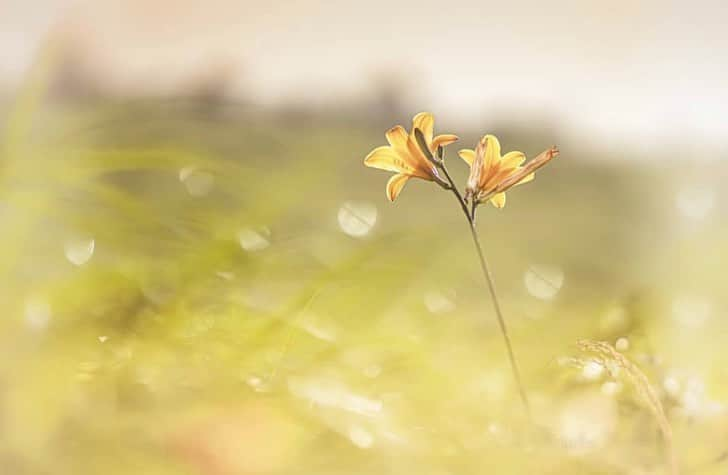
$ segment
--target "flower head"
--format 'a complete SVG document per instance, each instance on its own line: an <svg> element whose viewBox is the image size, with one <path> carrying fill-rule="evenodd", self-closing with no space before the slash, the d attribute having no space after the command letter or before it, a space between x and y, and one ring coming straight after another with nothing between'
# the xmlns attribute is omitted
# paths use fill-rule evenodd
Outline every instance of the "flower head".
<svg viewBox="0 0 728 475"><path fill-rule="evenodd" d="M486 135L478 143L475 150L465 149L458 152L461 158L470 165L471 171L467 183L465 195L466 199L472 198L476 204L489 200L496 208L503 208L506 200L505 191L516 185L526 183L534 179L534 171L541 167L559 154L558 150L555 146L543 152L524 166L522 166L527 157L521 152L513 151L501 156L501 148L498 139L492 135Z"/></svg>
<svg viewBox="0 0 728 475"><path fill-rule="evenodd" d="M387 197L390 201L394 201L410 178L415 177L430 181L434 181L443 186L448 186L439 173L436 165L427 158L419 146L414 133L415 129L420 129L431 154L435 154L438 148L452 143L459 139L456 135L449 134L434 136L434 119L431 113L423 112L414 116L412 130L409 134L402 126L398 125L388 130L385 135L389 145L378 147L368 154L364 161L365 166L395 172L388 182L386 188Z"/></svg>

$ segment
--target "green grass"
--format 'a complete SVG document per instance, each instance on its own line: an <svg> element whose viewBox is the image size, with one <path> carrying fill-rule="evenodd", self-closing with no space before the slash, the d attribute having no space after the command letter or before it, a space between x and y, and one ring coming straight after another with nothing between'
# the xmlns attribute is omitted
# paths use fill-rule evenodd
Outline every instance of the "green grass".
<svg viewBox="0 0 728 475"><path fill-rule="evenodd" d="M430 183L411 181L394 206L383 196L387 174L362 167L364 154L383 142L383 128L363 122L281 115L246 109L217 112L187 102L26 106L22 103L8 115L1 162L0 311L0 465L10 474L424 473L536 473L559 474L667 473L657 425L629 387L611 397L600 390L607 377L585 381L576 370L559 365L559 356L579 356L574 343L578 338L631 339L627 354L651 377L665 404L684 473L724 473L726 412L711 412L712 403L728 399L724 278L726 220L715 219L688 226L673 207L676 176L647 162L589 161L569 147L530 184L511 192L505 210L482 209L478 224L497 282L539 428L530 431L523 417L499 333L466 226L454 199ZM377 208L377 222L364 238L343 234L336 217L345 201L368 202ZM538 300L524 288L524 273L534 264L560 267L564 284L552 300ZM215 180L207 195L192 197L178 176L184 167L195 167ZM80 237L95 239L94 255L83 266L74 266L64 257L64 244ZM674 299L681 296L687 317L707 298L709 316L699 327L681 326L673 317ZM264 250L245 251L237 238L242 229L258 230L270 243ZM505 132L504 148L536 152L550 145ZM670 395L661 383L672 374L687 397ZM450 168L462 183L466 167L449 151Z"/></svg>

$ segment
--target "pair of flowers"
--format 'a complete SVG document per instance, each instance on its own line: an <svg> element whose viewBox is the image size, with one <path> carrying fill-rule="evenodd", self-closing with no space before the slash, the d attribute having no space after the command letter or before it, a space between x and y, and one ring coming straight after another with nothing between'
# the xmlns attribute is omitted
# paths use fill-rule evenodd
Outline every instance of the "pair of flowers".
<svg viewBox="0 0 728 475"><path fill-rule="evenodd" d="M481 267L490 293L513 373L525 411L530 416L528 398L520 377L520 373L498 300L493 279L475 226L477 205L488 201L498 208L503 208L506 200L505 192L514 186L533 180L535 171L558 155L558 149L553 147L543 152L525 165L525 154L515 151L502 155L499 140L494 135L485 135L473 149L459 150L459 156L471 166L465 192L461 194L449 173L444 161L444 147L458 140L457 136L450 134L434 136L434 119L432 114L423 112L413 118L412 132L408 133L402 126L396 126L385 132L389 145L376 147L364 160L365 165L395 173L387 183L386 192L390 201L394 201L400 193L408 180L413 177L435 182L443 188L453 192L468 222Z"/></svg>
<svg viewBox="0 0 728 475"><path fill-rule="evenodd" d="M402 126L397 125L385 133L389 145L376 147L364 160L366 166L394 172L386 187L387 198L393 202L400 193L409 179L414 177L435 182L447 190L454 186L448 176L442 176L447 173L442 160L444 147L458 140L457 135L447 134L434 136L434 119L431 113L423 112L416 115L413 119L412 131L408 133ZM474 207L489 200L496 208L503 208L506 201L505 192L512 187L533 180L535 171L558 155L558 149L553 147L543 152L524 166L526 158L522 152L514 151L502 155L499 140L493 135L485 135L478 143L475 149L463 149L457 153L470 167L470 174L467 183L464 197L465 201L471 200Z"/></svg>

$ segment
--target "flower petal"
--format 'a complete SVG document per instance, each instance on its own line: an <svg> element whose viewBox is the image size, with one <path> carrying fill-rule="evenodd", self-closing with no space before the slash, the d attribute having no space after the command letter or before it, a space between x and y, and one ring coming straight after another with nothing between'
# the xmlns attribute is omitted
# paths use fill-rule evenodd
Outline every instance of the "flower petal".
<svg viewBox="0 0 728 475"><path fill-rule="evenodd" d="M555 157L559 155L559 151L557 147L554 146L538 155L524 166L519 168L516 173L513 174L498 184L497 191L504 191L513 186L522 182L526 182L530 180L529 176L538 169L546 164Z"/></svg>
<svg viewBox="0 0 728 475"><path fill-rule="evenodd" d="M486 177L480 181L482 191L483 190L489 191L495 190L498 186L500 184L513 175L517 172L517 169L505 169L499 166L494 166L490 171L487 177Z"/></svg>
<svg viewBox="0 0 728 475"><path fill-rule="evenodd" d="M422 132L428 144L431 144L433 140L434 126L434 118L432 114L428 112L421 112L414 116L413 121L413 132L415 128L419 128Z"/></svg>
<svg viewBox="0 0 728 475"><path fill-rule="evenodd" d="M475 158L475 151L471 149L463 149L458 151L458 155L470 166L472 166L472 164Z"/></svg>
<svg viewBox="0 0 728 475"><path fill-rule="evenodd" d="M490 198L490 202L492 203L494 207L499 208L499 209L505 207L506 197L505 191L500 193L497 193L497 194Z"/></svg>
<svg viewBox="0 0 728 475"><path fill-rule="evenodd" d="M411 165L419 172L418 176L425 178L432 179L432 177L435 173L434 166L425 156L418 143L413 133L411 133L408 138L407 143L408 152L408 157L411 162Z"/></svg>
<svg viewBox="0 0 728 475"><path fill-rule="evenodd" d="M385 134L387 140L394 150L399 154L403 156L408 155L407 142L408 138L408 134L402 126L398 125L388 130Z"/></svg>
<svg viewBox="0 0 728 475"><path fill-rule="evenodd" d="M530 173L530 174L526 176L517 183L516 185L524 184L530 182L531 180L532 182L535 177L535 173Z"/></svg>
<svg viewBox="0 0 728 475"><path fill-rule="evenodd" d="M517 151L513 151L505 154L501 159L501 167L506 168L512 168L514 169L522 164L526 160L526 156L521 152Z"/></svg>
<svg viewBox="0 0 728 475"><path fill-rule="evenodd" d="M499 161L500 161L501 157L501 146L496 136L490 135L486 135L485 138L486 143L485 146L484 163L487 170Z"/></svg>
<svg viewBox="0 0 728 475"><path fill-rule="evenodd" d="M405 162L395 150L389 146L381 146L376 148L371 152L367 156L364 160L364 164L369 167L375 168L387 171L391 171L399 173L406 172L412 172L415 170L409 164Z"/></svg>
<svg viewBox="0 0 728 475"><path fill-rule="evenodd" d="M430 181L432 173L430 164L419 149L418 145L414 141L414 148L411 143L414 139L413 134L408 134L404 128L398 125L388 130L385 135L393 150L398 156L398 163L402 169L391 171L402 171Z"/></svg>
<svg viewBox="0 0 728 475"><path fill-rule="evenodd" d="M459 139L458 136L451 134L444 134L434 137L432 142L431 149L434 153L439 146L446 146L455 142Z"/></svg>
<svg viewBox="0 0 728 475"><path fill-rule="evenodd" d="M409 175L403 174L397 174L392 176L388 182L386 188L386 192L388 199L392 202L396 199L399 194L410 177Z"/></svg>

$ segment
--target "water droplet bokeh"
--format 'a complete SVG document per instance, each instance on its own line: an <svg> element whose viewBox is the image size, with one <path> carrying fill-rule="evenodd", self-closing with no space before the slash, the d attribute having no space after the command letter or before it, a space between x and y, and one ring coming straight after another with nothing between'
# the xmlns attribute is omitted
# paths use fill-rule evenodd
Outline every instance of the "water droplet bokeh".
<svg viewBox="0 0 728 475"><path fill-rule="evenodd" d="M241 247L247 252L254 252L263 250L270 246L270 231L266 228L255 229L247 228L239 231L237 236Z"/></svg>
<svg viewBox="0 0 728 475"><path fill-rule="evenodd" d="M87 239L77 239L69 240L64 243L64 251L66 259L74 265L81 266L87 263L93 255L95 248L95 240L91 238Z"/></svg>
<svg viewBox="0 0 728 475"><path fill-rule="evenodd" d="M179 180L185 187L190 196L197 197L202 197L210 193L214 186L215 182L215 178L212 174L193 166L182 168L179 172Z"/></svg>
<svg viewBox="0 0 728 475"><path fill-rule="evenodd" d="M561 268L550 266L532 265L524 274L524 284L529 294L541 300L550 300L554 298L561 289L564 282L564 273Z"/></svg>
<svg viewBox="0 0 728 475"><path fill-rule="evenodd" d="M378 214L376 206L368 202L347 201L340 206L337 217L339 225L342 231L350 236L360 238L366 236L371 230L376 223Z"/></svg>

